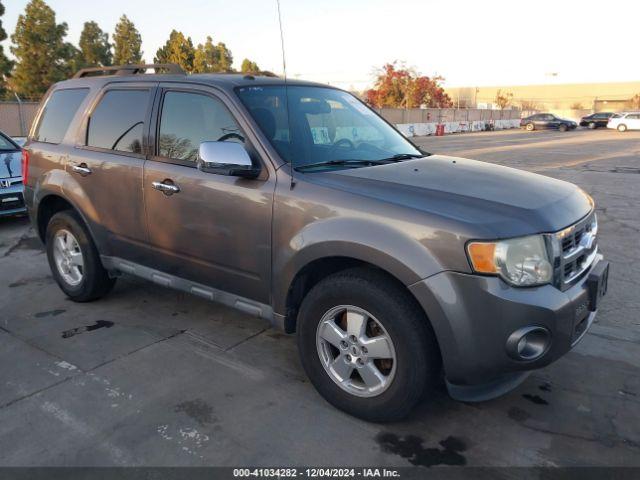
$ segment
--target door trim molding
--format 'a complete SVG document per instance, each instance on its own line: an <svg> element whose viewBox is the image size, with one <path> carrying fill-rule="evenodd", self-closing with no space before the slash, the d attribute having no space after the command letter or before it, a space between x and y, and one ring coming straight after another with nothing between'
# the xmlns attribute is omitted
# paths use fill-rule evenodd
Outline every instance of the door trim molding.
<svg viewBox="0 0 640 480"><path fill-rule="evenodd" d="M128 274L145 279L162 286L179 290L216 302L243 312L269 321L274 327L279 328L278 322L271 306L237 295L217 289L141 265L118 257L101 255L101 260L105 269L112 273L119 274Z"/></svg>

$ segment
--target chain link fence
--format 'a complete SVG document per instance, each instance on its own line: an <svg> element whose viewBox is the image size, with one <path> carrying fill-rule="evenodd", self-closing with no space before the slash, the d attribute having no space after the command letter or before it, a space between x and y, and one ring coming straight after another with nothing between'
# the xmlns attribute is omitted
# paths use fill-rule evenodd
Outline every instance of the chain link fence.
<svg viewBox="0 0 640 480"><path fill-rule="evenodd" d="M35 117L39 103L37 102L17 101L13 102L3 101L0 104L0 131L13 137L27 136L31 125Z"/></svg>

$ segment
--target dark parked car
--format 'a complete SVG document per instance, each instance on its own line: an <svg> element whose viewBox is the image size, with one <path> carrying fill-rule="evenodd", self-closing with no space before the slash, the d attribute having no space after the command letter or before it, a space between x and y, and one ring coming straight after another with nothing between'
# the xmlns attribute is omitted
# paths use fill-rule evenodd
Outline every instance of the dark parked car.
<svg viewBox="0 0 640 480"><path fill-rule="evenodd" d="M557 360L577 344L593 322L607 285L608 265L598 250L594 200L577 186L557 179L482 162L425 153L349 92L319 84L240 74L186 74L176 65L162 66L170 74L141 74L151 66L128 66L86 71L53 86L44 99L25 147L25 194L33 226L45 244L52 275L68 298L82 303L107 295L119 275L133 275L212 300L266 319L288 333L296 333L301 363L314 386L331 404L363 419L386 420L401 418L444 377L452 397L467 401L489 400L514 388L532 371Z"/></svg>
<svg viewBox="0 0 640 480"><path fill-rule="evenodd" d="M589 128L594 129L601 127L606 128L609 120L614 114L613 112L601 112L595 113L589 115L582 118L579 124L580 126Z"/></svg>
<svg viewBox="0 0 640 480"><path fill-rule="evenodd" d="M563 131L571 130L577 128L577 123L571 120L560 118L552 114L546 113L538 113L525 118L521 119L520 126L528 131L544 129L556 129Z"/></svg>
<svg viewBox="0 0 640 480"><path fill-rule="evenodd" d="M11 215L22 214L26 212L23 195L23 183L21 161L22 150L20 146L6 134L0 132L0 216L7 216Z"/></svg>

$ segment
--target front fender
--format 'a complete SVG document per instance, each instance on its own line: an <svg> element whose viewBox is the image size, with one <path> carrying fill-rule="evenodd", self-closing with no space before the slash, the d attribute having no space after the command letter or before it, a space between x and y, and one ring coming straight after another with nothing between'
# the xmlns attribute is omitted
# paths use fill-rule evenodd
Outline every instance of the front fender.
<svg viewBox="0 0 640 480"><path fill-rule="evenodd" d="M289 288L297 274L307 265L316 260L334 257L344 257L362 261L374 265L392 275L406 285L410 285L441 271L444 269L425 246L407 233L375 219L368 219L348 217L333 217L320 220L307 225L291 238L289 242L274 252L274 277L273 304L275 312L285 314L287 296Z"/></svg>

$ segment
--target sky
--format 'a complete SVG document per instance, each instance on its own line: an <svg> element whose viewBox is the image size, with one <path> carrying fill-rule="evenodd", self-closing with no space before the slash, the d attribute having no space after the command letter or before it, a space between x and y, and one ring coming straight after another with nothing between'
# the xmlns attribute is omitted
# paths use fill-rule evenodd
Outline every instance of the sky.
<svg viewBox="0 0 640 480"><path fill-rule="evenodd" d="M589 0L538 0L525 2L510 0L281 0L281 6L288 76L327 83L343 88L361 90L371 85L375 70L388 62L399 61L425 75L442 75L447 86L517 85L522 84L627 81L640 81L640 64L638 60L640 0L593 1ZM280 74L283 70L276 0L46 0L56 13L56 21L68 23L68 40L77 45L84 21L94 20L111 35L119 17L125 12L142 34L144 59L151 64L156 50L166 41L172 28L191 36L194 44L203 42L209 34L215 42L222 41L232 50L236 68L246 56L263 68ZM6 10L2 23L8 34L13 33L18 16L23 12L28 0L3 0ZM10 39L2 43L8 52Z"/></svg>

